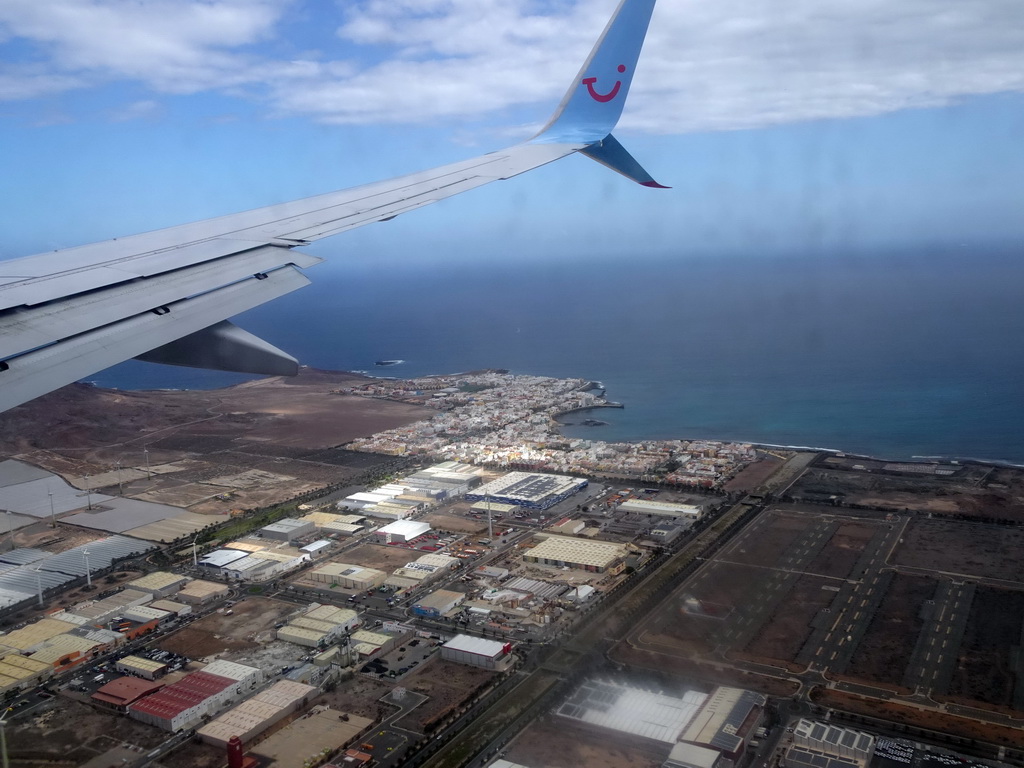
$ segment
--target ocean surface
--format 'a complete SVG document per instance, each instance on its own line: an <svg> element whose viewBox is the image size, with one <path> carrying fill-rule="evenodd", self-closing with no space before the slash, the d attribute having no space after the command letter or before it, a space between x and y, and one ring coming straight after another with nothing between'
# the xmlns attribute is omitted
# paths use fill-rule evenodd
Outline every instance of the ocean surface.
<svg viewBox="0 0 1024 768"><path fill-rule="evenodd" d="M383 268L339 259L309 270L313 285L238 318L236 322L316 367L401 377L491 368L558 377L582 377L604 382L608 397L626 408L599 412L607 427L568 426L566 433L606 440L709 438L836 449L888 458L931 457L974 458L1024 464L1024 254L1012 249L959 247L852 256L677 258L646 258L635 253L597 263L573 255L519 264L509 262L441 265L435 263ZM216 387L240 381L247 377L132 362L91 377L101 385L131 389ZM379 359L402 359L404 364L386 368L373 366Z"/></svg>

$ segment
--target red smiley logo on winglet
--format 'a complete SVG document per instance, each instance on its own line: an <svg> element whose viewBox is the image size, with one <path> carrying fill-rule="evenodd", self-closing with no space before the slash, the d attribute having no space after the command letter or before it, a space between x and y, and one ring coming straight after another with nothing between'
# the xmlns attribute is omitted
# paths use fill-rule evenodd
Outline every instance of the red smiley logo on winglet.
<svg viewBox="0 0 1024 768"><path fill-rule="evenodd" d="M614 99L618 93L621 86L621 81L617 80L612 88L608 93L602 94L595 90L594 85L597 81L597 77L588 77L582 79L582 84L586 85L591 98L598 102L605 103ZM617 68L618 73L623 73L626 69L625 65L620 64Z"/></svg>

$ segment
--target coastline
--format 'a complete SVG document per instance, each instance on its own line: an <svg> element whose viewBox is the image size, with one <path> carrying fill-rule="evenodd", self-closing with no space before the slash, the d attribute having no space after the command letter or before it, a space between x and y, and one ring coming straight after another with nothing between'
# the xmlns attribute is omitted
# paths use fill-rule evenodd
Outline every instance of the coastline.
<svg viewBox="0 0 1024 768"><path fill-rule="evenodd" d="M782 450L824 453L874 461L925 464L968 464L1012 468L1024 468L1024 463L1007 459L980 458L960 455L887 455L883 453L868 453L802 443L788 443L712 436L663 438L639 438L628 440L608 439L597 434L584 438L600 440L605 442L636 443L665 439L690 440L703 440L746 444L764 450ZM253 379L213 389L180 389L176 388L156 389L152 388L128 389L101 386L92 382L82 383L97 389L126 393L137 392L164 392L170 394L210 394L222 390L234 390L251 387L256 383L267 379ZM576 424L562 424L561 419L569 415L592 411L611 409L625 409L625 403L611 401L561 411L554 419L557 434L565 436L564 428L583 426ZM322 375L348 377L366 380L394 380L398 377L383 376L361 371L334 371L302 366L306 375ZM430 374L415 378L439 378L472 375L484 372L509 373L507 368L487 368L447 374ZM581 390L588 392L599 391L603 395L606 390L602 382L590 379Z"/></svg>

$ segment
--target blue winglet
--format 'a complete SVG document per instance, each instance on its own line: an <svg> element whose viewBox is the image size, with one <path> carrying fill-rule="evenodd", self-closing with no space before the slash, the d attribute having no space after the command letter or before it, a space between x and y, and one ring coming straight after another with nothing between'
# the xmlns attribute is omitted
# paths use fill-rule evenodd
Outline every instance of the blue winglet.
<svg viewBox="0 0 1024 768"><path fill-rule="evenodd" d="M602 140L579 150L583 154L642 185L654 188L670 188L655 181L610 133Z"/></svg>
<svg viewBox="0 0 1024 768"><path fill-rule="evenodd" d="M535 143L561 142L591 144L601 141L610 134L621 114L654 7L656 0L622 0L602 34L547 125L531 141Z"/></svg>

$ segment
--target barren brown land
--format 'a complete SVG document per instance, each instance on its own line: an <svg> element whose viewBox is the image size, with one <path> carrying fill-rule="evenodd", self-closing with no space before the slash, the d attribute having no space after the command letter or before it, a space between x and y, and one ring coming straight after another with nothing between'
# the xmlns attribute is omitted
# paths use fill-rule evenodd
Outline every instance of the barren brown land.
<svg viewBox="0 0 1024 768"><path fill-rule="evenodd" d="M349 441L429 417L434 411L418 406L338 393L367 379L358 375L301 368L299 376L266 378L223 389L204 391L118 391L75 383L0 415L0 457L19 459L55 471L82 488L85 476L103 478L109 488L122 478L126 492L151 501L189 507L191 511L224 513L232 508L250 508L275 503L311 489L343 481L381 463L382 457L355 453L338 448Z"/></svg>
<svg viewBox="0 0 1024 768"><path fill-rule="evenodd" d="M1024 613L1024 571L1015 553L1024 548L1024 533L1014 525L830 510L820 505L780 505L767 510L645 617L611 654L616 660L635 666L678 671L704 680L725 679L760 690L771 690L814 669L834 680L865 683L903 694L926 692L934 698L1019 716L1024 709L1020 636Z"/></svg>
<svg viewBox="0 0 1024 768"><path fill-rule="evenodd" d="M663 749L651 744L641 744L622 734L598 729L583 729L570 721L554 716L549 716L535 722L516 738L505 751L506 759L525 765L545 766L549 768L576 768L581 765L590 768L656 768L664 762L670 749L667 744Z"/></svg>
<svg viewBox="0 0 1024 768"><path fill-rule="evenodd" d="M829 456L821 459L790 489L789 494L794 500L808 500L850 506L859 506L895 512L920 512L943 516L1024 522L1024 474L1017 469L976 464L935 466L944 474L931 473L929 464L905 464L858 458L844 458Z"/></svg>
<svg viewBox="0 0 1024 768"><path fill-rule="evenodd" d="M195 659L201 659L232 651L237 651L255 648L265 640L261 635L295 611L296 605L263 598L248 598L234 605L231 614L212 613L162 639L159 644L160 648Z"/></svg>

